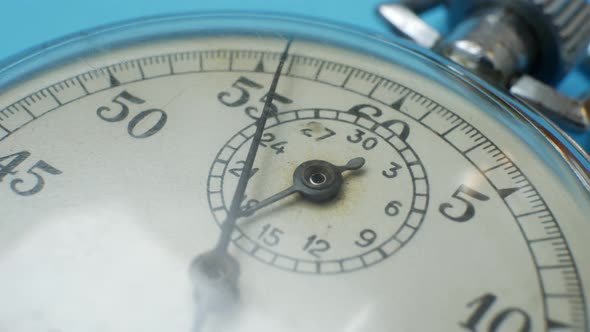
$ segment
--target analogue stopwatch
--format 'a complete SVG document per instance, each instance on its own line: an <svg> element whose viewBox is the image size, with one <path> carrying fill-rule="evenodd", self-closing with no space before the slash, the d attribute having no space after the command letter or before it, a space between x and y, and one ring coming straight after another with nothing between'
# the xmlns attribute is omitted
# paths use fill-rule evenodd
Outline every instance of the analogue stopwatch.
<svg viewBox="0 0 590 332"><path fill-rule="evenodd" d="M381 13L407 35L432 51L402 40L391 41L352 29L309 20L258 14L193 14L145 19L95 30L32 53L0 70L0 331L588 331L590 267L590 163L585 153L545 115L556 116L584 128L585 110L572 101L567 108L557 101L568 100L548 87L572 64L581 46L570 40L588 40L582 15L589 10L583 2L572 1L565 14L546 4L523 0L510 3L488 1L485 11L477 10L484 0L458 10L465 24L447 38L439 37L405 5L382 6ZM556 30L556 20L566 16L576 29ZM503 44L490 30L501 28L511 42ZM542 14L538 24L529 22L522 10Z"/></svg>

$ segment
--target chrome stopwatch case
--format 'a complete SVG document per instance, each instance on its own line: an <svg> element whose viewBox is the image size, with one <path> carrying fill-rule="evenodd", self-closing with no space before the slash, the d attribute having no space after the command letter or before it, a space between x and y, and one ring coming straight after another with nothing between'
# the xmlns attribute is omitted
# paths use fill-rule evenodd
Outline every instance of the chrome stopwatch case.
<svg viewBox="0 0 590 332"><path fill-rule="evenodd" d="M487 331L588 331L587 299L590 280L589 161L551 122L529 107L445 59L404 42L392 42L354 30L304 20L249 14L206 14L147 19L97 30L32 53L0 72L0 330L13 331Z"/></svg>

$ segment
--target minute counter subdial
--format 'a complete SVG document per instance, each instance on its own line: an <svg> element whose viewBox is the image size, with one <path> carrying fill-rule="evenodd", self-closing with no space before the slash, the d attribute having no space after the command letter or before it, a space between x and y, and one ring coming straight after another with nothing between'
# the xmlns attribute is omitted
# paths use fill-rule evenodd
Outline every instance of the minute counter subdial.
<svg viewBox="0 0 590 332"><path fill-rule="evenodd" d="M279 268L305 273L340 273L360 269L384 260L406 244L420 227L428 206L428 179L420 159L409 145L393 131L365 117L342 111L326 109L303 109L279 114L270 118L262 138L260 155L250 174L250 182L242 207L247 216L237 225L232 237L237 247L260 260ZM212 212L218 222L223 221L228 211L225 202L232 198L227 194L242 174L246 148L252 137L253 129L251 125L238 132L219 152L212 166L208 184L208 196ZM307 195L307 200L288 196L292 181L302 188L310 188L317 184L331 182L328 170L340 169L330 163L342 160L344 156L355 156L344 169L359 169L359 171L345 173L342 179L342 188L318 195ZM386 195L373 195L377 188ZM325 171L314 172L314 168ZM276 194L281 200L277 203Z"/></svg>

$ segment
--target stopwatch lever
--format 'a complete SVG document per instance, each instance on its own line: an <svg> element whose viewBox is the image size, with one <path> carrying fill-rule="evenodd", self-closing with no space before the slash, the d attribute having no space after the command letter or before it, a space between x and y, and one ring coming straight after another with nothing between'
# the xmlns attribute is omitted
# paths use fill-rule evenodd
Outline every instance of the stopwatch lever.
<svg viewBox="0 0 590 332"><path fill-rule="evenodd" d="M384 4L379 7L380 14L390 23L396 28L397 32L404 37L413 41L420 46L430 49L434 48L441 39L441 35L438 31L423 20L411 9L407 6L402 4Z"/></svg>
<svg viewBox="0 0 590 332"><path fill-rule="evenodd" d="M398 3L407 7L413 11L417 13L421 13L425 11L429 10L439 5L445 4L449 1L447 0L402 0Z"/></svg>
<svg viewBox="0 0 590 332"><path fill-rule="evenodd" d="M548 116L558 120L566 121L572 129L581 130L588 130L590 123L589 113L590 99L582 100L574 99L559 93L551 87L529 76L526 75L519 78L510 88L511 94L528 103Z"/></svg>

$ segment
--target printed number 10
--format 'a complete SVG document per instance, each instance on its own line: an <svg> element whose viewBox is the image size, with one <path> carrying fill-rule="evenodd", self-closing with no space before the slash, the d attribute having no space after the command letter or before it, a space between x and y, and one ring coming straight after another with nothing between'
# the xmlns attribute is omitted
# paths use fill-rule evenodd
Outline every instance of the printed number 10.
<svg viewBox="0 0 590 332"><path fill-rule="evenodd" d="M531 332L531 320L529 314L520 308L507 308L498 312L494 312L493 307L497 297L491 293L487 293L467 304L468 308L476 308L466 322L461 322L460 325L472 332L482 331L495 332L505 331L508 332ZM486 317L492 318L486 329L481 330L477 329L481 322ZM503 329L505 325L511 327L508 329Z"/></svg>

